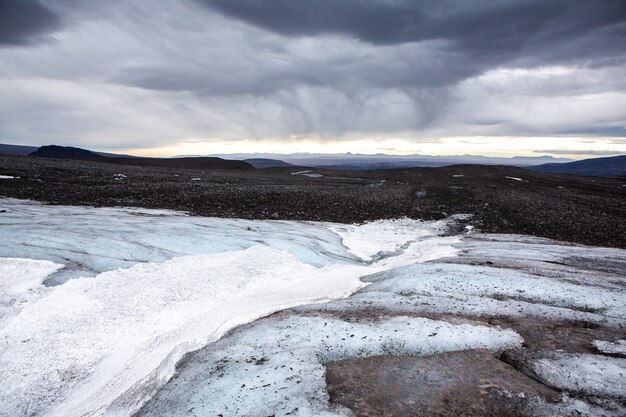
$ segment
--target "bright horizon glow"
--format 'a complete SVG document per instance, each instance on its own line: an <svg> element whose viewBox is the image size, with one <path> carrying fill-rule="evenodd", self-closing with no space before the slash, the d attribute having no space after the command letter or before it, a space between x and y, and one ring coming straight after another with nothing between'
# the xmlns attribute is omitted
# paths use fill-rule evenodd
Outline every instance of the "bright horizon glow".
<svg viewBox="0 0 626 417"><path fill-rule="evenodd" d="M436 138L429 142L412 142L406 139L383 139L379 138L336 141L299 138L287 141L277 139L228 141L215 141L199 139L188 139L175 144L158 147L123 149L98 149L104 151L130 154L135 156L170 157L181 155L250 154L293 154L300 153L323 154L342 154L346 153L365 154L411 155L415 154L439 156L448 156L469 154L496 157L531 156L549 155L579 159L626 154L626 140L618 144L619 138L549 137L517 137L511 136L503 137L473 136L471 137L456 137Z"/></svg>

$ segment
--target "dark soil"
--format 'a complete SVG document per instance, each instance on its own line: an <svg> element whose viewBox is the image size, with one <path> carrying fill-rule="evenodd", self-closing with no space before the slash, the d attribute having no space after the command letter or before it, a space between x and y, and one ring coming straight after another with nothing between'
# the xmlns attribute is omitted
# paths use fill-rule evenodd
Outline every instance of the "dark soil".
<svg viewBox="0 0 626 417"><path fill-rule="evenodd" d="M471 416L475 417L516 416L535 416L533 401L538 398L544 402L557 402L560 394L519 372L510 366L492 357L488 351L479 349L444 353L436 355L419 357L402 356L398 357L382 356L335 362L327 365L326 377L332 402L350 408L357 417L400 416Z"/></svg>
<svg viewBox="0 0 626 417"><path fill-rule="evenodd" d="M534 173L520 168L501 166L463 165L435 168L420 168L367 171L335 171L310 168L311 172L323 174L316 178L291 174L308 168L287 167L250 170L200 170L116 165L98 162L27 157L0 157L0 174L21 177L17 179L0 179L0 196L37 200L57 204L101 206L131 206L180 210L197 215L225 217L313 220L352 222L405 216L424 219L440 219L452 214L465 213L474 215L471 223L484 232L528 234L585 244L626 248L626 178L598 178ZM523 178L519 181L505 177Z"/></svg>

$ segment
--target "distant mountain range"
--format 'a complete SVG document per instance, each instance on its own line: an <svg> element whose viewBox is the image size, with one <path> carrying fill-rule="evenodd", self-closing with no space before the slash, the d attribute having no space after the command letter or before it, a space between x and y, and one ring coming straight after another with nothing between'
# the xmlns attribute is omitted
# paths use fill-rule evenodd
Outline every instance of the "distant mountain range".
<svg viewBox="0 0 626 417"><path fill-rule="evenodd" d="M251 158L249 159L244 159L244 161L250 164L256 168L261 168L282 167L293 166L293 165L281 160L264 158Z"/></svg>
<svg viewBox="0 0 626 417"><path fill-rule="evenodd" d="M39 147L31 146L16 145L6 144L0 144L0 155L23 156L29 155L31 153L39 149Z"/></svg>
<svg viewBox="0 0 626 417"><path fill-rule="evenodd" d="M89 160L124 165L149 166L196 169L244 169L298 166L343 170L395 169L417 167L435 167L465 164L496 165L518 166L537 172L594 176L615 176L626 175L626 155L602 158L596 158L577 161L567 158L557 158L545 155L533 157L517 156L509 158L491 157L476 155L439 156L421 155L395 155L381 154L369 155L348 153L344 154L225 154L205 156L182 156L171 158L158 158L136 157L127 155L96 152L80 148L51 145L41 147L0 144L0 154L24 156L28 155L40 157Z"/></svg>
<svg viewBox="0 0 626 417"><path fill-rule="evenodd" d="M106 154L94 152L86 149L53 145L38 147L27 156L63 159L71 159L107 163L120 165L141 166L193 169L199 170L210 169L255 169L252 165L244 161L236 160L228 160L216 157L161 158L136 157L116 154ZM14 145L0 145L0 153L13 149L19 155L24 156L23 152L25 147L19 147L16 149Z"/></svg>
<svg viewBox="0 0 626 417"><path fill-rule="evenodd" d="M557 158L550 156L524 157L520 156L509 158L491 157L476 155L438 156L422 155L397 155L379 154L369 155L348 153L344 154L226 154L210 155L220 157L250 161L254 159L267 159L275 161L282 161L295 166L350 170L394 169L416 167L433 167L464 164L504 165L525 167L548 163L562 163L574 161L568 158Z"/></svg>
<svg viewBox="0 0 626 417"><path fill-rule="evenodd" d="M597 158L588 159L567 163L557 164L551 163L526 168L536 172L552 173L555 174L571 174L589 176L622 176L626 175L626 154L621 156Z"/></svg>

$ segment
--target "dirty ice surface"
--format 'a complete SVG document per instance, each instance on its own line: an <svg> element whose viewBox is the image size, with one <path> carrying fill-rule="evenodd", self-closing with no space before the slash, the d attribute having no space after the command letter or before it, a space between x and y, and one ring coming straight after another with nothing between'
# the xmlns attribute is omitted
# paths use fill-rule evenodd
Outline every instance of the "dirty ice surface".
<svg viewBox="0 0 626 417"><path fill-rule="evenodd" d="M337 224L202 218L161 210L117 209L53 206L8 199L0 200L0 227L3 232L0 248L1 311L0 326L0 416L41 416L130 415L168 381L178 360L187 352L213 342L234 327L285 308L345 297L365 286L359 277L446 256L452 256L458 251L451 246L458 238L440 236L445 223L408 220L378 222L368 226L368 234L359 233L357 226L342 228ZM353 233L370 242L356 248L350 247ZM52 275L55 286L38 285ZM374 242L379 238L384 243L379 249ZM480 339L480 346L488 344L486 339Z"/></svg>
<svg viewBox="0 0 626 417"><path fill-rule="evenodd" d="M536 359L530 363L530 368L537 378L551 386L573 392L626 399L626 359L610 357L592 354L573 354L556 352L545 358Z"/></svg>
<svg viewBox="0 0 626 417"><path fill-rule="evenodd" d="M486 348L495 353L519 349L522 338L513 330L490 325L484 317L509 317L556 323L566 320L598 323L607 328L622 329L625 315L626 293L624 286L626 251L618 249L583 247L528 236L469 234L453 245L459 250L457 256L387 270L361 278L370 284L349 297L322 304L300 306L239 328L218 342L191 354L179 368L176 376L139 411L138 416L226 415L231 416L351 416L352 412L330 402L324 377L324 365L332 361L380 355L427 355L462 349ZM529 365L535 378L564 391L562 401L554 404L536 403L538 416L623 416L623 409L605 409L567 395L587 394L621 400L625 391L624 359L590 354L573 354L556 351L542 351ZM600 343L597 339L593 344L599 349L618 349L621 341ZM351 226L335 226L350 242ZM435 316L438 320L415 316L420 314Z"/></svg>
<svg viewBox="0 0 626 417"><path fill-rule="evenodd" d="M618 340L614 342L595 340L593 343L594 347L603 353L614 354L618 354L626 356L626 340Z"/></svg>
<svg viewBox="0 0 626 417"><path fill-rule="evenodd" d="M326 388L324 363L339 360L379 355L427 355L465 349L488 348L495 353L520 345L523 339L514 331L467 324L456 324L423 318L397 317L366 323L355 323L332 318L289 316L285 318L269 318L257 324L237 331L231 336L206 349L195 353L182 367L178 376L145 407L140 411L139 416L184 416L189 415L214 416L267 416L271 415L326 416L347 416L353 415L345 410L333 410Z"/></svg>
<svg viewBox="0 0 626 417"><path fill-rule="evenodd" d="M609 248L576 246L528 236L472 234L456 246L460 251L458 257L443 263L415 264L375 274L365 278L371 285L349 298L315 308L335 311L360 309L366 307L387 310L397 313L450 313L471 316L488 316L531 317L554 320L558 319L581 320L620 326L626 319L626 291L624 287L624 273L626 269L626 250ZM599 265L608 272L604 275L585 269L590 264ZM471 264L466 263L465 259L471 259Z"/></svg>

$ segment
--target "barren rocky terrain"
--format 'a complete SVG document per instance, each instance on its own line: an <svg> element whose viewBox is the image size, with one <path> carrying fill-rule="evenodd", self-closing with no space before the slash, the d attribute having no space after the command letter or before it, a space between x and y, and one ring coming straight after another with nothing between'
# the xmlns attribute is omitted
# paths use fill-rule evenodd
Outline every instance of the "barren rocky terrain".
<svg viewBox="0 0 626 417"><path fill-rule="evenodd" d="M196 215L256 219L289 219L351 222L407 216L412 218L437 219L459 213L472 214L471 224L486 232L527 234L592 245L626 247L626 178L598 178L536 173L519 168L500 166L464 165L434 168L364 171L335 171L292 167L249 170L213 170L203 171L175 168L123 166L95 162L23 157L0 157L0 174L19 178L0 180L0 195L59 204L103 206L128 206L182 210Z"/></svg>

